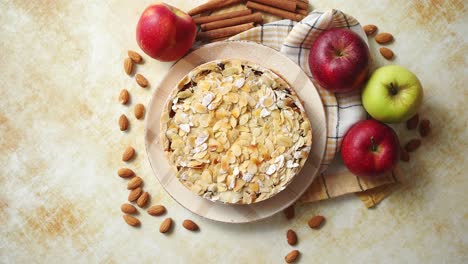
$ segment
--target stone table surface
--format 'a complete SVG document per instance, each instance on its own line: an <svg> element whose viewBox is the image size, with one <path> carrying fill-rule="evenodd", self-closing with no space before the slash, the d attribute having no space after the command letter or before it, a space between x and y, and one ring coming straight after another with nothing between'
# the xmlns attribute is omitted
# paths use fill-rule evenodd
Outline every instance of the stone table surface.
<svg viewBox="0 0 468 264"><path fill-rule="evenodd" d="M420 114L433 122L433 133L411 157L411 162L400 166L407 176L402 186L375 209L369 210L353 195L298 207L295 220L287 221L281 213L253 224L237 225L218 223L193 215L175 202L162 189L153 175L144 151L144 122L133 119L132 106L139 102L147 104L155 86L169 69L170 64L147 59L137 70L147 76L152 86L147 90L139 88L132 79L123 73L122 62L128 49L139 50L135 41L135 25L143 9L153 1L108 0L102 1L42 1L4 0L0 3L0 130L0 162L2 169L0 180L0 263L284 263L284 256L294 248L303 252L299 263L467 263L468 259L467 96L468 15L465 0L403 0L365 1L313 0L312 7L322 9L337 8L356 17L363 24L377 24L380 30L393 33L397 40L389 46L397 54L393 63L407 67L417 74L424 86L425 98ZM138 154L130 166L145 180L144 189L152 194L152 203L165 204L177 227L168 236L158 233L161 217L152 217L140 210L141 227L136 229L125 225L119 208L128 196L124 180L117 177L116 170L124 164L120 160L123 149L128 144L134 145ZM319 232L308 228L305 222L315 214L326 215L326 223ZM117 104L118 92L125 86L132 94L131 108ZM121 134L116 120L123 113L130 115L131 131ZM181 228L181 222L188 217L200 225L201 233L191 233ZM286 243L285 234L290 227L299 235L299 244L293 248ZM186 11L203 1L167 1ZM378 45L371 39L371 49L378 65L389 64L378 53ZM404 142L418 134L397 126L398 134Z"/></svg>

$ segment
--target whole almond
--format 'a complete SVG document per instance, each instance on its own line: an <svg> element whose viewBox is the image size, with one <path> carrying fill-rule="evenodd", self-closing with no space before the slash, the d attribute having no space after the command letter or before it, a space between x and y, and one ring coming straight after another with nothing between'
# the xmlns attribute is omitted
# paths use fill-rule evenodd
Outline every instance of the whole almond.
<svg viewBox="0 0 468 264"><path fill-rule="evenodd" d="M139 220L136 218L132 216L128 215L123 215L123 218L128 225L133 226L135 227L140 225L141 224Z"/></svg>
<svg viewBox="0 0 468 264"><path fill-rule="evenodd" d="M145 112L145 108L143 104L137 104L136 106L135 104L134 113L136 118L138 119L142 119L144 116Z"/></svg>
<svg viewBox="0 0 468 264"><path fill-rule="evenodd" d="M119 119L119 126L121 131L124 131L128 129L129 123L128 118L123 114L122 114Z"/></svg>
<svg viewBox="0 0 468 264"><path fill-rule="evenodd" d="M182 224L185 229L192 231L197 231L199 228L197 224L191 220L187 219L183 221L183 224Z"/></svg>
<svg viewBox="0 0 468 264"><path fill-rule="evenodd" d="M283 212L287 219L289 220L293 218L294 218L295 214L294 204L288 207L289 208L284 209L284 211Z"/></svg>
<svg viewBox="0 0 468 264"><path fill-rule="evenodd" d="M171 229L172 225L172 219L170 218L166 218L161 224L159 229L160 233L166 233Z"/></svg>
<svg viewBox="0 0 468 264"><path fill-rule="evenodd" d="M381 47L379 50L381 54L384 58L388 60L392 60L394 56L394 54L392 50L385 47Z"/></svg>
<svg viewBox="0 0 468 264"><path fill-rule="evenodd" d="M429 120L425 119L423 120L422 120L420 125L419 130L421 137L425 137L429 135L431 131L431 125Z"/></svg>
<svg viewBox="0 0 468 264"><path fill-rule="evenodd" d="M142 193L142 189L143 188L139 187L133 190L129 193L128 200L129 202L133 202L137 200L140 196Z"/></svg>
<svg viewBox="0 0 468 264"><path fill-rule="evenodd" d="M137 205L141 208L143 208L148 202L150 197L148 192L143 192L145 193L142 193L140 197L137 200Z"/></svg>
<svg viewBox="0 0 468 264"><path fill-rule="evenodd" d="M119 102L124 105L128 103L130 96L128 90L124 89L122 89L119 95Z"/></svg>
<svg viewBox="0 0 468 264"><path fill-rule="evenodd" d="M132 205L127 203L121 205L121 211L124 213L129 214L133 214L137 213L137 209Z"/></svg>
<svg viewBox="0 0 468 264"><path fill-rule="evenodd" d="M363 30L364 30L367 36L371 36L372 35L378 30L377 26L370 24L368 25L363 26Z"/></svg>
<svg viewBox="0 0 468 264"><path fill-rule="evenodd" d="M417 114L415 115L408 120L406 122L406 126L408 130L410 130L414 129L418 126L419 120L419 115Z"/></svg>
<svg viewBox="0 0 468 264"><path fill-rule="evenodd" d="M146 88L148 85L149 84L147 79L142 75L140 74L136 74L135 78L138 85L144 88Z"/></svg>
<svg viewBox="0 0 468 264"><path fill-rule="evenodd" d="M118 171L118 175L123 178L129 178L135 175L135 174L131 169L127 168L120 168Z"/></svg>
<svg viewBox="0 0 468 264"><path fill-rule="evenodd" d="M285 259L286 263L292 263L296 261L300 253L298 250L294 250L290 252L286 255Z"/></svg>
<svg viewBox="0 0 468 264"><path fill-rule="evenodd" d="M159 216L165 213L166 212L166 208L162 205L154 205L147 210L148 214L152 215L153 216Z"/></svg>
<svg viewBox="0 0 468 264"><path fill-rule="evenodd" d="M142 182L143 182L142 178L141 178L137 176L133 178L128 182L127 187L127 189L134 189L141 186Z"/></svg>
<svg viewBox="0 0 468 264"><path fill-rule="evenodd" d="M124 61L124 70L127 75L131 75L133 71L133 62L130 58L126 58Z"/></svg>
<svg viewBox="0 0 468 264"><path fill-rule="evenodd" d="M419 148L419 147L421 144L421 140L417 139L413 139L409 141L405 146L405 150L408 152L412 152Z"/></svg>
<svg viewBox="0 0 468 264"><path fill-rule="evenodd" d="M393 35L389 33L380 33L375 36L375 38L376 42L380 44L387 44L393 41Z"/></svg>
<svg viewBox="0 0 468 264"><path fill-rule="evenodd" d="M290 245L296 245L297 243L297 235L294 230L289 229L287 232L286 236L287 238L287 243Z"/></svg>
<svg viewBox="0 0 468 264"><path fill-rule="evenodd" d="M400 160L407 162L409 162L410 158L409 154L405 149L401 147L400 150Z"/></svg>
<svg viewBox="0 0 468 264"><path fill-rule="evenodd" d="M129 57L133 62L138 64L142 62L142 58L140 54L134 51L130 50L128 50L128 55Z"/></svg>
<svg viewBox="0 0 468 264"><path fill-rule="evenodd" d="M324 221L325 219L324 217L320 215L315 215L317 216L312 217L308 222L309 227L313 229L319 229Z"/></svg>
<svg viewBox="0 0 468 264"><path fill-rule="evenodd" d="M135 155L135 151L133 147L129 146L125 149L125 150L123 154L122 155L122 161L127 161L131 160L134 156Z"/></svg>

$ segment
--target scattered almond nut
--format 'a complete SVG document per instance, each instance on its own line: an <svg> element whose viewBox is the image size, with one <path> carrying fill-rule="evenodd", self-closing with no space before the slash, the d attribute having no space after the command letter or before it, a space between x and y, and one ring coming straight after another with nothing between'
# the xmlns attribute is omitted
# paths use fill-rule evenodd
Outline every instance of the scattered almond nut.
<svg viewBox="0 0 468 264"><path fill-rule="evenodd" d="M414 129L418 126L419 120L419 115L417 114L415 115L408 120L406 122L406 126L408 130L410 130Z"/></svg>
<svg viewBox="0 0 468 264"><path fill-rule="evenodd" d="M128 129L129 123L128 119L127 118L124 114L122 114L119 119L119 126L121 131L124 131Z"/></svg>
<svg viewBox="0 0 468 264"><path fill-rule="evenodd" d="M419 130L421 137L425 137L429 135L431 131L431 125L429 120L425 119L423 120L422 120L420 125Z"/></svg>
<svg viewBox="0 0 468 264"><path fill-rule="evenodd" d="M128 90L124 89L122 89L119 95L119 102L124 105L128 103L130 96Z"/></svg>
<svg viewBox="0 0 468 264"><path fill-rule="evenodd" d="M293 218L294 218L295 214L294 204L285 209L284 210L283 212L287 219L289 220Z"/></svg>
<svg viewBox="0 0 468 264"><path fill-rule="evenodd" d="M297 243L297 236L296 232L290 229L287 232L287 236L286 234L287 239L287 243L290 245L296 245Z"/></svg>
<svg viewBox="0 0 468 264"><path fill-rule="evenodd" d="M149 84L147 79L142 75L140 74L136 74L135 79L136 77L136 81L138 85L144 88L146 88L148 85Z"/></svg>
<svg viewBox="0 0 468 264"><path fill-rule="evenodd" d="M138 64L142 62L142 58L140 54L134 51L130 50L128 50L128 55L129 57L133 62Z"/></svg>
<svg viewBox="0 0 468 264"><path fill-rule="evenodd" d="M148 214L152 215L153 216L159 216L165 213L166 212L166 208L162 205L154 205L147 210Z"/></svg>
<svg viewBox="0 0 468 264"><path fill-rule="evenodd" d="M145 193L142 193L140 197L137 200L137 205L141 208L143 208L147 203L150 197L149 193L147 192L143 192Z"/></svg>
<svg viewBox="0 0 468 264"><path fill-rule="evenodd" d="M124 61L124 68L125 72L127 75L131 75L133 71L133 62L130 58L126 58Z"/></svg>
<svg viewBox="0 0 468 264"><path fill-rule="evenodd" d="M127 203L121 205L121 211L124 213L129 214L133 214L137 213L137 209L132 205Z"/></svg>
<svg viewBox="0 0 468 264"><path fill-rule="evenodd" d="M128 215L123 215L123 218L128 225L133 226L135 227L140 225L141 224L139 220L136 218L132 216Z"/></svg>
<svg viewBox="0 0 468 264"><path fill-rule="evenodd" d="M298 250L294 250L290 252L286 255L285 259L286 263L292 263L296 261L300 253Z"/></svg>
<svg viewBox="0 0 468 264"><path fill-rule="evenodd" d="M312 217L308 222L309 227L313 229L319 229L324 221L326 219L323 216L319 215Z"/></svg>
<svg viewBox="0 0 468 264"><path fill-rule="evenodd" d="M134 113L136 118L138 119L142 119L144 116L145 112L145 108L143 104L137 104L136 106L135 104Z"/></svg>
<svg viewBox="0 0 468 264"><path fill-rule="evenodd" d="M197 224L191 220L187 219L183 221L183 224L182 224L185 229L192 231L197 231L199 228Z"/></svg>
<svg viewBox="0 0 468 264"><path fill-rule="evenodd" d="M409 141L405 146L405 150L408 152L412 152L416 150L421 144L421 140L417 139L413 139Z"/></svg>
<svg viewBox="0 0 468 264"><path fill-rule="evenodd" d="M376 42L380 44L387 44L393 41L393 35L389 33L380 33L375 36L375 38Z"/></svg>
<svg viewBox="0 0 468 264"><path fill-rule="evenodd" d="M128 182L127 187L127 189L134 189L141 186L142 182L143 182L141 178L137 176L133 178Z"/></svg>
<svg viewBox="0 0 468 264"><path fill-rule="evenodd" d="M139 187L133 190L129 193L128 200L129 202L133 202L137 200L140 196L142 193L142 189L143 188Z"/></svg>
<svg viewBox="0 0 468 264"><path fill-rule="evenodd" d="M374 34L377 30L378 29L377 26L371 24L363 26L363 30L364 30L367 36L370 36Z"/></svg>
<svg viewBox="0 0 468 264"><path fill-rule="evenodd" d="M123 178L129 178L135 175L135 174L131 169L127 168L120 168L118 171L118 175Z"/></svg>
<svg viewBox="0 0 468 264"><path fill-rule="evenodd" d="M172 225L172 220L171 218L167 218L161 223L159 231L162 233L166 233L171 229Z"/></svg>
<svg viewBox="0 0 468 264"><path fill-rule="evenodd" d="M131 160L134 156L135 152L134 148L130 146L128 146L125 150L122 156L122 161L127 161Z"/></svg>
<svg viewBox="0 0 468 264"><path fill-rule="evenodd" d="M394 56L394 54L392 50L388 48L385 47L381 47L379 50L381 54L384 58L388 60L392 60Z"/></svg>
<svg viewBox="0 0 468 264"><path fill-rule="evenodd" d="M409 154L405 149L401 147L400 150L400 160L407 162L411 159L410 158Z"/></svg>

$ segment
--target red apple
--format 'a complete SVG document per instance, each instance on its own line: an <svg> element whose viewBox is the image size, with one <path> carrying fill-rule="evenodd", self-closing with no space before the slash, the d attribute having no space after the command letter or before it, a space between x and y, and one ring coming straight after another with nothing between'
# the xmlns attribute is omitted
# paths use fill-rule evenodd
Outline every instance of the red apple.
<svg viewBox="0 0 468 264"><path fill-rule="evenodd" d="M369 73L370 57L368 46L359 35L348 29L338 28L334 28L321 33L314 42L311 48L309 56L309 66L315 80L324 88L332 92L348 92L356 90L363 86Z"/></svg>
<svg viewBox="0 0 468 264"><path fill-rule="evenodd" d="M395 166L399 158L399 141L397 136L393 129L386 125L375 120L370 119L361 121L352 126L347 132L342 143L341 152L344 163L349 170L354 174L363 177L376 176L389 171Z"/></svg>
<svg viewBox="0 0 468 264"><path fill-rule="evenodd" d="M196 34L196 26L193 20L190 16L179 9L164 3L159 3L147 7L142 14L137 25L136 34L137 42L142 50L148 55L153 58L162 61L173 61L182 57L192 46L195 40Z"/></svg>

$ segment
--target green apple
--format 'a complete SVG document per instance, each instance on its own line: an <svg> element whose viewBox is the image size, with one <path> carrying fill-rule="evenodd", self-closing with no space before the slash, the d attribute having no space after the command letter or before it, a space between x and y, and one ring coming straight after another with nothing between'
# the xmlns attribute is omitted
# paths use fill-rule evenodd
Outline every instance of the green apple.
<svg viewBox="0 0 468 264"><path fill-rule="evenodd" d="M396 123L405 121L417 113L418 109L422 102L423 94L423 90L420 82L415 74L403 67L395 65L389 65L377 69L370 77L362 92L362 99L363 105L366 110L374 119L387 123Z"/></svg>

